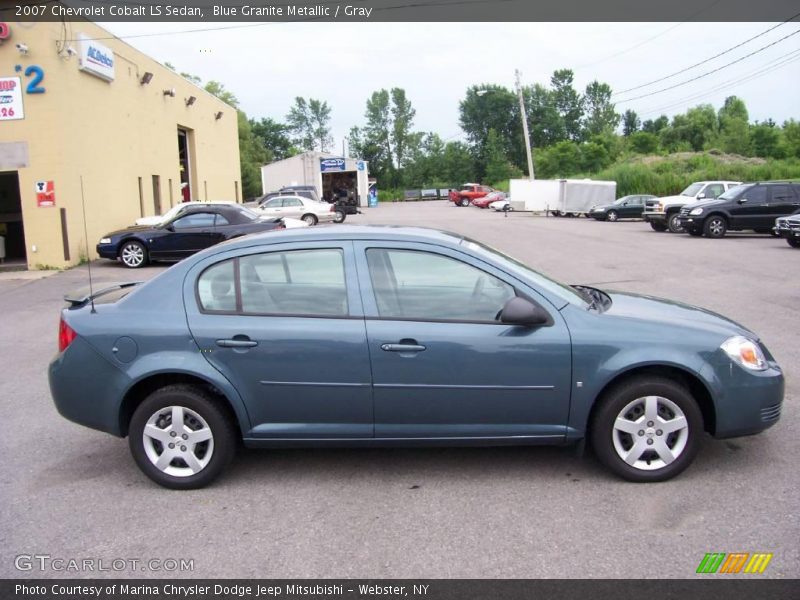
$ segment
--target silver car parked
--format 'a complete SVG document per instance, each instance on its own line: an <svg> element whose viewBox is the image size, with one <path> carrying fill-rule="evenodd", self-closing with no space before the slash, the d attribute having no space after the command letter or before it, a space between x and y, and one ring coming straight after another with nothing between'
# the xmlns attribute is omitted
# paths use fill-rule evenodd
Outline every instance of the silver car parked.
<svg viewBox="0 0 800 600"><path fill-rule="evenodd" d="M260 205L256 210L265 215L277 217L289 217L301 219L312 226L320 222L334 222L337 216L334 205L326 203L313 201L307 198L295 195L286 195L272 198Z"/></svg>

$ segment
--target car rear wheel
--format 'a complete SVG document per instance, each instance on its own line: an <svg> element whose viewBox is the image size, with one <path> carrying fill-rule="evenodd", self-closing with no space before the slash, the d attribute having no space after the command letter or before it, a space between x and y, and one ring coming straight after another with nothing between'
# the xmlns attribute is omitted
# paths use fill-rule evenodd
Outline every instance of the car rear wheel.
<svg viewBox="0 0 800 600"><path fill-rule="evenodd" d="M679 213L676 212L668 217L668 228L671 233L679 233L683 231L683 227L680 225L679 218Z"/></svg>
<svg viewBox="0 0 800 600"><path fill-rule="evenodd" d="M121 246L119 253L119 257L123 265L129 268L139 268L145 266L148 261L148 256L146 248L140 242L134 241L127 241Z"/></svg>
<svg viewBox="0 0 800 600"><path fill-rule="evenodd" d="M616 211L610 210L607 214L607 220L611 222L616 222L618 219L618 215Z"/></svg>
<svg viewBox="0 0 800 600"><path fill-rule="evenodd" d="M593 448L600 461L622 478L635 482L664 481L677 475L689 466L696 455L703 428L702 414L695 400L684 387L664 378L641 376L615 386L601 399L591 423L590 434Z"/></svg>
<svg viewBox="0 0 800 600"><path fill-rule="evenodd" d="M342 210L336 210L335 213L334 222L337 223L341 223L345 221L346 217L346 213Z"/></svg>
<svg viewBox="0 0 800 600"><path fill-rule="evenodd" d="M721 216L716 215L708 218L705 223L704 230L705 235L711 238L721 238L725 236L727 229L727 224L725 218Z"/></svg>
<svg viewBox="0 0 800 600"><path fill-rule="evenodd" d="M129 431L129 446L134 459L144 474L160 485L173 489L194 489L206 486L216 478L232 459L236 449L236 430L231 420L221 409L214 398L199 387L188 385L173 385L156 390L137 407L130 422Z"/></svg>
<svg viewBox="0 0 800 600"><path fill-rule="evenodd" d="M468 198L461 198L459 202L459 205L462 207L466 207L470 205L470 202Z"/></svg>
<svg viewBox="0 0 800 600"><path fill-rule="evenodd" d="M653 230L658 232L662 232L666 231L667 227L662 223L653 221L650 221L650 225Z"/></svg>
<svg viewBox="0 0 800 600"><path fill-rule="evenodd" d="M302 220L308 224L309 226L313 226L317 224L318 220L318 218L313 214L309 214L302 215Z"/></svg>
<svg viewBox="0 0 800 600"><path fill-rule="evenodd" d="M787 243L793 248L800 248L800 238L794 237L788 237L787 239Z"/></svg>

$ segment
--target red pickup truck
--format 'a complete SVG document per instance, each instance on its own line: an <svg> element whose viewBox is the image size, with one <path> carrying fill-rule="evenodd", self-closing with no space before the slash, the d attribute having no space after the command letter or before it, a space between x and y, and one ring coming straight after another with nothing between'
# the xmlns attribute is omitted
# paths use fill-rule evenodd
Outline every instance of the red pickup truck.
<svg viewBox="0 0 800 600"><path fill-rule="evenodd" d="M469 206L472 201L476 199L481 198L495 191L493 188L475 183L466 183L458 190L451 190L449 194L449 200L458 206Z"/></svg>

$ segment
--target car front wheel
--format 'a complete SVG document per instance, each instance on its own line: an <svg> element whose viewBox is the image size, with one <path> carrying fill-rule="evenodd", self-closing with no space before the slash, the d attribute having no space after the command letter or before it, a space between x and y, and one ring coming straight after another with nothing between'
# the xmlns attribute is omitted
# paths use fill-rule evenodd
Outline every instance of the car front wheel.
<svg viewBox="0 0 800 600"><path fill-rule="evenodd" d="M121 246L119 253L119 257L124 266L131 268L139 268L145 266L148 261L148 256L146 248L140 242L134 241L127 241Z"/></svg>
<svg viewBox="0 0 800 600"><path fill-rule="evenodd" d="M711 238L721 238L725 236L727 229L727 224L725 218L721 216L712 216L705 221L704 230L705 235Z"/></svg>
<svg viewBox="0 0 800 600"><path fill-rule="evenodd" d="M615 210L614 212L613 210L608 212L607 216L607 220L611 222L616 222L618 219L618 215Z"/></svg>
<svg viewBox="0 0 800 600"><path fill-rule="evenodd" d="M141 470L151 479L162 486L173 489L194 489L203 487L215 479L228 464L234 455L236 446L236 430L230 419L220 408L213 397L199 387L188 385L173 385L156 390L138 406L131 419L129 429L129 445L134 459Z"/></svg>
<svg viewBox="0 0 800 600"><path fill-rule="evenodd" d="M459 203L460 206L462 207L466 207L470 205L470 202L468 198L462 198Z"/></svg>
<svg viewBox="0 0 800 600"><path fill-rule="evenodd" d="M667 480L677 475L689 466L696 455L703 428L702 415L695 400L686 389L670 380L654 377L638 377L615 387L603 397L593 417L590 433L593 448L600 461L622 478L635 482L651 482Z"/></svg>
<svg viewBox="0 0 800 600"><path fill-rule="evenodd" d="M667 227L662 223L660 222L650 221L650 225L653 230L658 232L662 232L666 231Z"/></svg>
<svg viewBox="0 0 800 600"><path fill-rule="evenodd" d="M787 239L787 243L793 248L800 248L800 238L793 237L789 237L785 239Z"/></svg>
<svg viewBox="0 0 800 600"><path fill-rule="evenodd" d="M671 233L679 233L683 231L683 227L680 224L679 217L679 213L674 213L668 217L668 228Z"/></svg>

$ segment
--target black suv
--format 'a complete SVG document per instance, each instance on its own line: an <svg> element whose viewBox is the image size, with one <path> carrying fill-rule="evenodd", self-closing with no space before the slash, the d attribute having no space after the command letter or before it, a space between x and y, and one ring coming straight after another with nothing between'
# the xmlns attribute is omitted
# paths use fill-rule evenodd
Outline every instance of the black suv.
<svg viewBox="0 0 800 600"><path fill-rule="evenodd" d="M680 209L679 222L686 232L694 236L705 235L712 238L721 238L730 230L753 230L759 233L772 233L776 218L791 214L800 208L800 182L759 182L744 184L733 188L713 200L705 200L686 205Z"/></svg>

